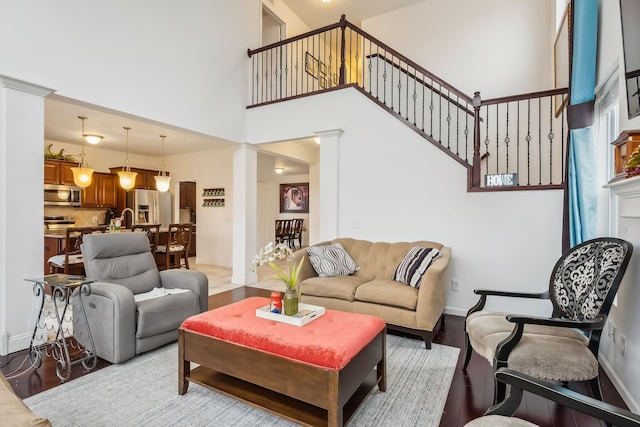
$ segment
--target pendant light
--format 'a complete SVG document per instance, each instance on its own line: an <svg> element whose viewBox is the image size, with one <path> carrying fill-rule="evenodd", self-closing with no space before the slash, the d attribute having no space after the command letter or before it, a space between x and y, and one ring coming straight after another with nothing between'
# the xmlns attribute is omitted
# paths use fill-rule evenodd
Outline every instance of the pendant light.
<svg viewBox="0 0 640 427"><path fill-rule="evenodd" d="M127 131L126 148L126 160L124 165L122 171L117 172L119 179L120 185L124 190L128 191L134 188L136 183L136 172L131 172L128 156L129 138L129 133L130 127L122 127Z"/></svg>
<svg viewBox="0 0 640 427"><path fill-rule="evenodd" d="M171 177L167 175L165 169L164 156L165 152L164 148L164 144L166 136L164 135L159 135L162 139L162 162L161 169L158 175L154 177L156 182L156 187L159 192L166 192L169 190Z"/></svg>
<svg viewBox="0 0 640 427"><path fill-rule="evenodd" d="M94 169L89 168L88 163L85 158L84 145L84 121L88 118L84 116L78 116L78 118L82 120L82 129L81 138L82 150L80 154L80 161L78 167L74 167L70 168L73 174L74 182L77 186L84 189L90 185L92 180L92 176Z"/></svg>

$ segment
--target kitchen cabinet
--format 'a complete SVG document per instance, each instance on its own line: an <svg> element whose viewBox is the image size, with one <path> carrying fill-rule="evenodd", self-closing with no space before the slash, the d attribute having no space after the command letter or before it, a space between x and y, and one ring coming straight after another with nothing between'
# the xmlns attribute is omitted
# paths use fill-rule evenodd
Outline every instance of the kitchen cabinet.
<svg viewBox="0 0 640 427"><path fill-rule="evenodd" d="M44 166L44 184L75 185L73 177L72 167L77 167L78 163L49 159L45 159Z"/></svg>
<svg viewBox="0 0 640 427"><path fill-rule="evenodd" d="M159 174L159 170L153 170L137 168L131 168L131 171L137 173L136 178L134 189L150 189L155 190L156 188L155 176ZM111 173L115 174L120 171L122 171L122 167L112 167L110 169ZM170 175L169 172L166 172L167 175Z"/></svg>
<svg viewBox="0 0 640 427"><path fill-rule="evenodd" d="M81 203L81 207L106 208L117 208L117 196L118 184L117 175L102 173L96 173L94 172L91 185L86 188L82 192Z"/></svg>
<svg viewBox="0 0 640 427"><path fill-rule="evenodd" d="M196 183L189 181L181 181L179 186L180 190L180 209L196 209Z"/></svg>

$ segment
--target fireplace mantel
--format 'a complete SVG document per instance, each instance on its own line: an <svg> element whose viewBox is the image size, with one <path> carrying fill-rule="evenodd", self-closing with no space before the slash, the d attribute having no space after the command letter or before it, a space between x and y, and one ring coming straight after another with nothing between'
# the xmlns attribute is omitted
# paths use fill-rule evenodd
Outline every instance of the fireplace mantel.
<svg viewBox="0 0 640 427"><path fill-rule="evenodd" d="M618 208L618 216L621 218L640 218L640 176L629 178L613 182L603 186L610 189L619 197Z"/></svg>

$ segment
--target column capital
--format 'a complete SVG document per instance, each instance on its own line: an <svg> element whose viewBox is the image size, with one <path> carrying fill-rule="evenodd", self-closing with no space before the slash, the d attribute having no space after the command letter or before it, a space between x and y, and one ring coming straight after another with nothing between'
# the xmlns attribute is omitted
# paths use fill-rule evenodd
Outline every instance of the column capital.
<svg viewBox="0 0 640 427"><path fill-rule="evenodd" d="M257 152L258 151L259 151L256 145L248 143L238 143L234 145L234 151L248 150Z"/></svg>
<svg viewBox="0 0 640 427"><path fill-rule="evenodd" d="M7 88L16 90L40 96L45 97L56 90L37 85L16 79L6 76L0 74L0 84L3 88Z"/></svg>
<svg viewBox="0 0 640 427"><path fill-rule="evenodd" d="M343 131L342 129L334 129L330 130L313 132L321 138L328 137L339 137L342 135Z"/></svg>

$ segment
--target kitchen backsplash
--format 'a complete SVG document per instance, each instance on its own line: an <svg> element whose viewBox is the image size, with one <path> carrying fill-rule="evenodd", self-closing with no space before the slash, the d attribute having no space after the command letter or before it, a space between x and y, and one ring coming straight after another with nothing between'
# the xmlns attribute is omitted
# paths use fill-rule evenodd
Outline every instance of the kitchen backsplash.
<svg viewBox="0 0 640 427"><path fill-rule="evenodd" d="M94 226L93 216L97 217L98 223L96 224L105 224L105 215L106 211L103 209L76 209L69 207L44 207L44 216L54 216L73 217L75 220L75 227Z"/></svg>

